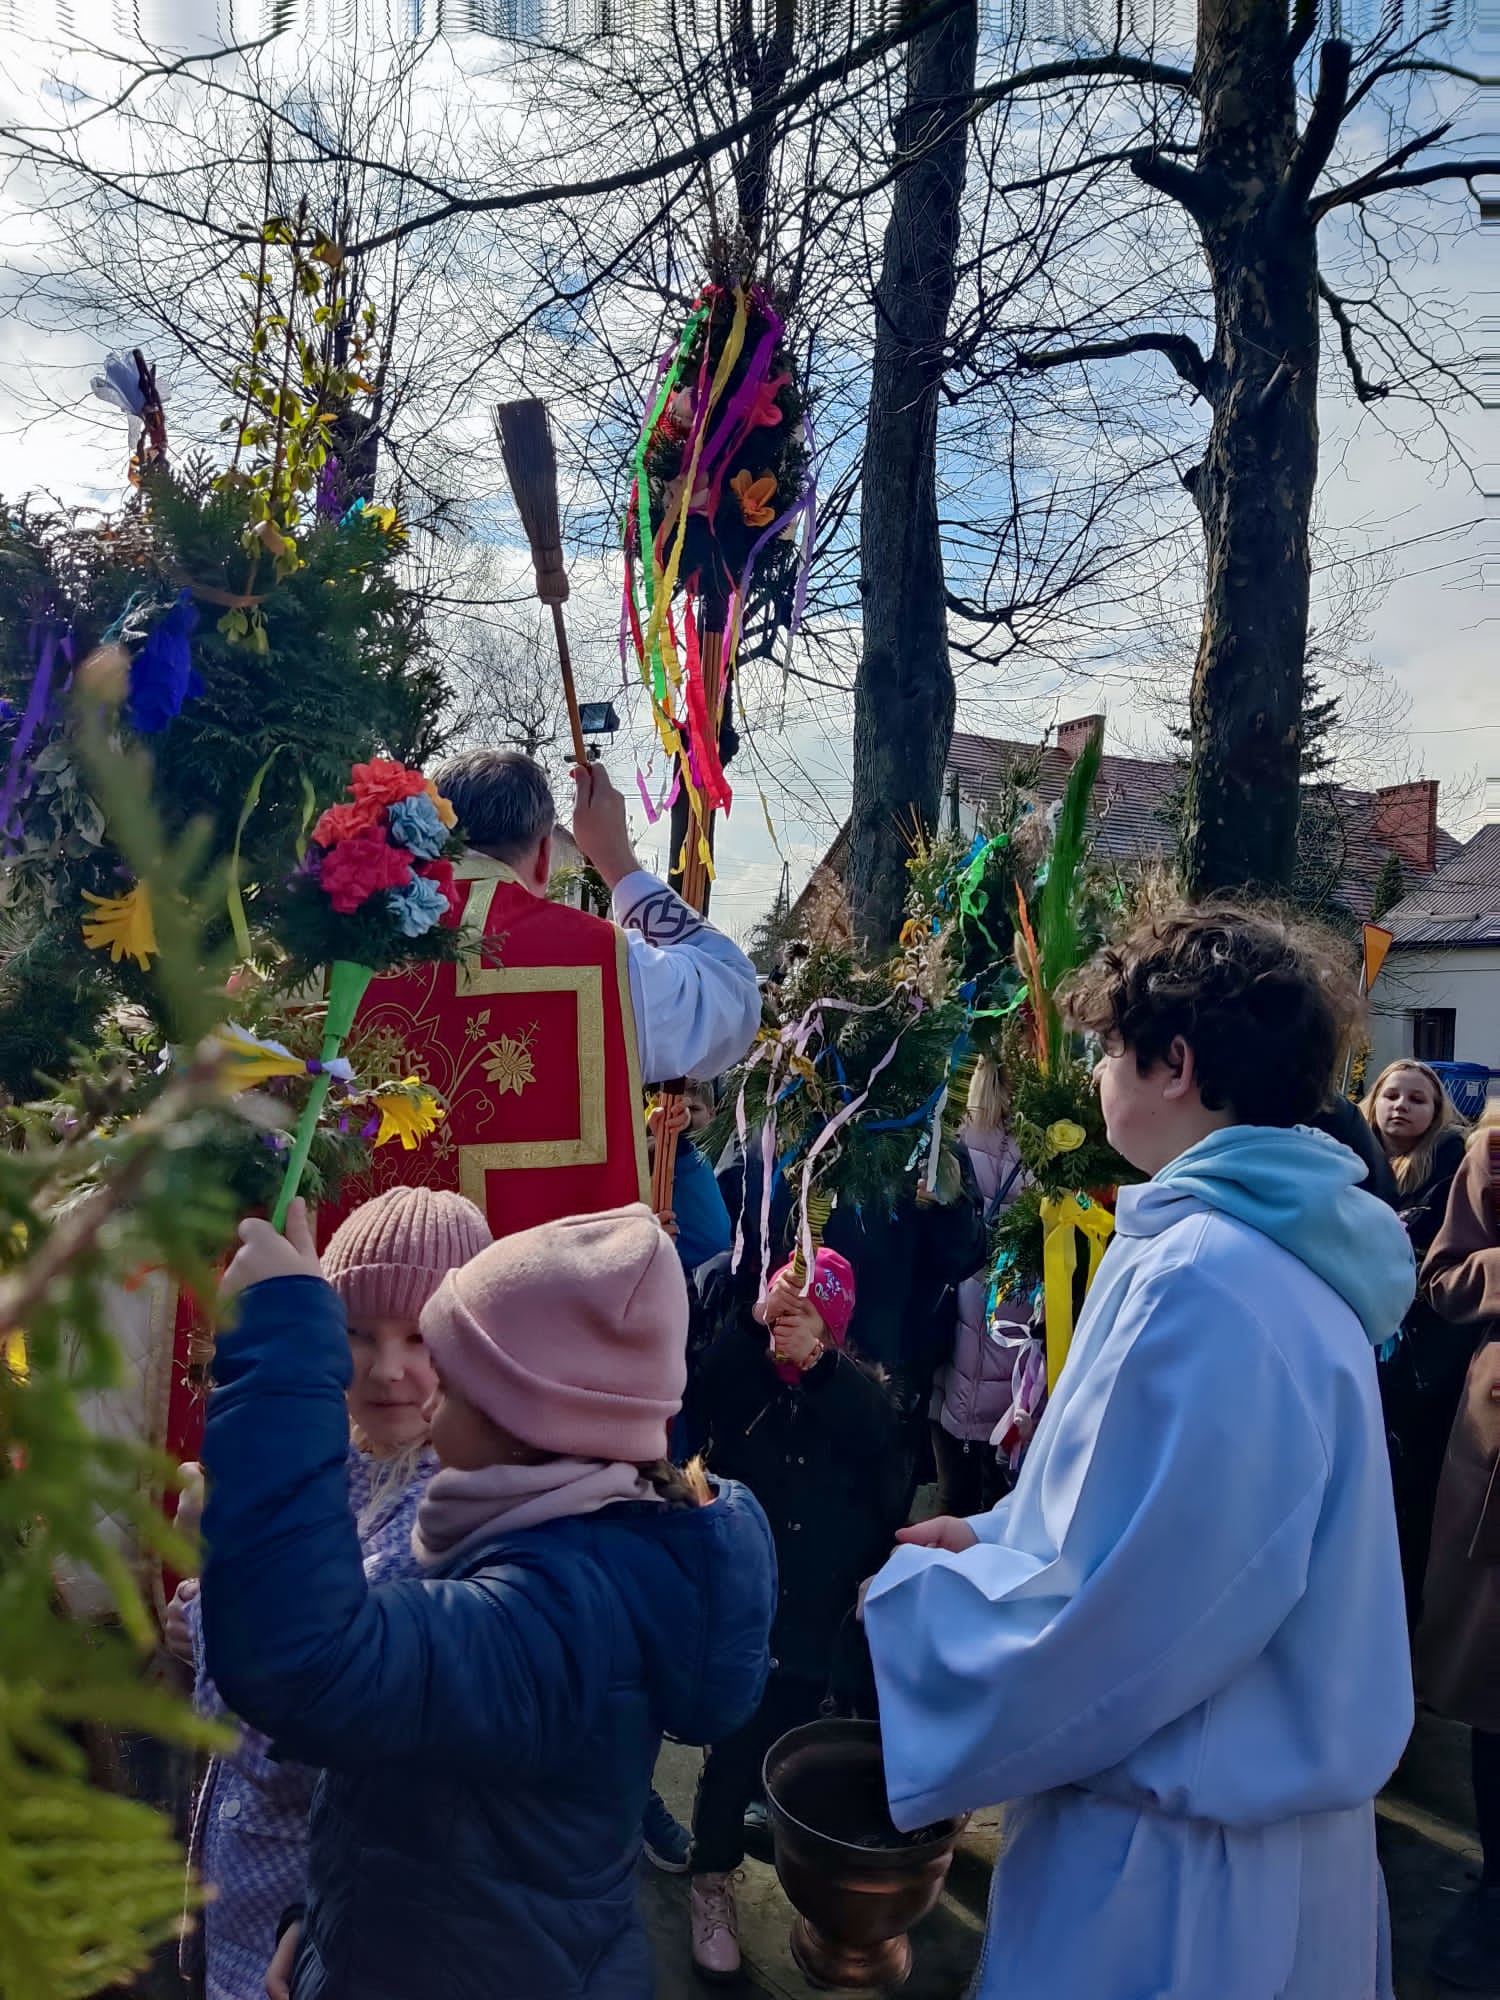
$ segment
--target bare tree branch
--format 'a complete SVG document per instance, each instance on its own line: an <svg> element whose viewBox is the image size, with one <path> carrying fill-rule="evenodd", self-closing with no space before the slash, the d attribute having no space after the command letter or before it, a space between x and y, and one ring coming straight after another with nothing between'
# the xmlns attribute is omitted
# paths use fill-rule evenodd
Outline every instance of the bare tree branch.
<svg viewBox="0 0 1500 2000"><path fill-rule="evenodd" d="M1321 49L1318 80L1313 104L1285 177L1276 205L1278 220L1289 221L1302 210L1333 151L1345 111L1352 66L1352 52L1349 42L1330 38Z"/></svg>
<svg viewBox="0 0 1500 2000"><path fill-rule="evenodd" d="M1364 372L1356 350L1353 323L1345 301L1334 291L1324 278L1319 277L1319 293L1338 329L1343 357L1358 401L1364 405L1387 398L1391 392L1388 384L1372 383Z"/></svg>
<svg viewBox="0 0 1500 2000"><path fill-rule="evenodd" d="M1017 356L1017 366L1029 371L1040 371L1082 362L1108 360L1152 351L1164 354L1180 377L1204 399L1210 399L1210 362L1189 336L1165 332L1144 332L1121 337L1050 350L1034 350Z"/></svg>

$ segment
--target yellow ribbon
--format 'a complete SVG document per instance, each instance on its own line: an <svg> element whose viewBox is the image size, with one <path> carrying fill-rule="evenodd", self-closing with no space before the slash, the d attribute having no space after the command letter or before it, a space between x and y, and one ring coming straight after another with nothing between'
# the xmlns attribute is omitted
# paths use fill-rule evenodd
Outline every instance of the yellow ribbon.
<svg viewBox="0 0 1500 2000"><path fill-rule="evenodd" d="M1073 1334L1073 1282L1077 1267L1077 1243L1080 1230L1088 1239L1087 1287L1092 1285L1115 1224L1109 1211L1081 1196L1071 1193L1056 1197L1044 1197L1040 1208L1043 1227L1043 1285L1048 1391L1052 1393L1067 1358Z"/></svg>

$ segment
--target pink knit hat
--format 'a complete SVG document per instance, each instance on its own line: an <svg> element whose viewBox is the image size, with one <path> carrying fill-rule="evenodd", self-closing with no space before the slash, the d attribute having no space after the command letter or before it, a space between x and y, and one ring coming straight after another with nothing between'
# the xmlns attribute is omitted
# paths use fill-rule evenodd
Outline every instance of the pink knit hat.
<svg viewBox="0 0 1500 2000"><path fill-rule="evenodd" d="M686 1377L687 1291L676 1250L649 1209L639 1203L603 1213L560 1220L504 1237L444 1280L421 1315L421 1330L444 1383L513 1437L535 1449L563 1456L647 1464L667 1455L667 1424L680 1408Z"/></svg>
<svg viewBox="0 0 1500 2000"><path fill-rule="evenodd" d="M324 1275L343 1301L350 1321L358 1323L382 1319L417 1319L445 1276L491 1243L491 1232L483 1215L472 1203L455 1193L418 1186L393 1188L356 1208L334 1233L321 1257Z"/></svg>
<svg viewBox="0 0 1500 2000"><path fill-rule="evenodd" d="M836 1346L844 1346L855 1305L855 1282L852 1267L841 1254L821 1246L815 1253L811 1286L808 1294ZM789 1262L778 1271L770 1282L774 1284L794 1272L794 1263Z"/></svg>

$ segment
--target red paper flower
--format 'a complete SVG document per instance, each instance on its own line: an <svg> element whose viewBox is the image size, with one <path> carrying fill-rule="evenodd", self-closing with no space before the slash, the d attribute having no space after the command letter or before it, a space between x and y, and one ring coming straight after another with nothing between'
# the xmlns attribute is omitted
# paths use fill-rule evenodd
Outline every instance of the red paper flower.
<svg viewBox="0 0 1500 2000"><path fill-rule="evenodd" d="M313 828L311 836L313 842L322 847L330 848L377 825L382 807L376 804L346 804L330 807L321 816Z"/></svg>
<svg viewBox="0 0 1500 2000"><path fill-rule="evenodd" d="M356 804L373 814L387 805L425 792L428 783L423 775L392 760L374 759L370 763L353 766L350 790Z"/></svg>
<svg viewBox="0 0 1500 2000"><path fill-rule="evenodd" d="M352 914L373 894L407 885L411 879L411 864L405 853L390 846L381 828L371 828L344 838L323 856L319 879L335 912Z"/></svg>
<svg viewBox="0 0 1500 2000"><path fill-rule="evenodd" d="M462 910L463 900L456 883L453 862L442 858L418 864L416 871L418 875L434 882L448 900L449 923L457 923Z"/></svg>

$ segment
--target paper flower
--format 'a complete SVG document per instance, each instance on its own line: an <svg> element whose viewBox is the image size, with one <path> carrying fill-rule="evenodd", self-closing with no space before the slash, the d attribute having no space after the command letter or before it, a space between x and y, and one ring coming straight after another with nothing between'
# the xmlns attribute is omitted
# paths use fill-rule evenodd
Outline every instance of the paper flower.
<svg viewBox="0 0 1500 2000"><path fill-rule="evenodd" d="M85 945L92 950L109 949L112 963L118 964L125 957L133 958L143 970L148 969L153 955L158 951L149 891L144 884L138 883L122 896L105 898L83 891L84 900L96 906L98 915L83 918L82 928Z"/></svg>
<svg viewBox="0 0 1500 2000"><path fill-rule="evenodd" d="M353 767L350 790L357 805L377 809L426 792L427 781L421 773L410 769L393 760L377 759Z"/></svg>
<svg viewBox="0 0 1500 2000"><path fill-rule="evenodd" d="M776 492L776 480L773 474L767 473L756 479L748 470L741 470L732 477L728 484L738 500L745 523L752 528L768 526L775 519L775 509L771 503Z"/></svg>
<svg viewBox="0 0 1500 2000"><path fill-rule="evenodd" d="M329 808L322 814L312 830L311 839L315 846L329 848L378 824L381 808L375 805L341 804Z"/></svg>
<svg viewBox="0 0 1500 2000"><path fill-rule="evenodd" d="M278 1041L257 1036L232 1024L226 1024L217 1031L215 1038L225 1053L220 1075L227 1089L237 1093L278 1078L325 1074L347 1085L352 1079L352 1067L346 1059L338 1057L325 1062L297 1057Z"/></svg>
<svg viewBox="0 0 1500 2000"><path fill-rule="evenodd" d="M780 391L789 384L791 378L789 374L784 373L759 385L749 420L749 428L768 427L778 427L785 419L777 399Z"/></svg>
<svg viewBox="0 0 1500 2000"><path fill-rule="evenodd" d="M1056 1121L1047 1127L1045 1135L1049 1153L1055 1155L1076 1151L1084 1144L1087 1136L1085 1129L1074 1121L1064 1119Z"/></svg>
<svg viewBox="0 0 1500 2000"><path fill-rule="evenodd" d="M406 853L389 845L381 828L375 827L343 839L323 855L319 879L333 909L340 914L353 914L371 895L405 886L411 879L411 865Z"/></svg>
<svg viewBox="0 0 1500 2000"><path fill-rule="evenodd" d="M420 863L416 871L419 876L435 885L442 892L448 907L448 918L455 923L461 914L463 901L457 885L452 862L444 858Z"/></svg>
<svg viewBox="0 0 1500 2000"><path fill-rule="evenodd" d="M433 804L440 821L447 830L452 831L457 823L457 814L449 801L440 794L431 780L427 778L424 782L426 794Z"/></svg>
<svg viewBox="0 0 1500 2000"><path fill-rule="evenodd" d="M190 640L200 618L189 592L184 588L167 613L154 624L130 667L127 715L133 727L145 734L160 733L178 714L187 700L202 694L202 683L192 666Z"/></svg>
<svg viewBox="0 0 1500 2000"><path fill-rule="evenodd" d="M414 938L422 937L448 914L448 900L439 885L421 876L414 876L403 886L394 890L387 898L389 908L397 920L403 937Z"/></svg>
<svg viewBox="0 0 1500 2000"><path fill-rule="evenodd" d="M399 1140L404 1150L413 1150L434 1131L445 1114L442 1106L435 1095L421 1086L420 1079L414 1076L403 1079L401 1084L376 1093L374 1101L380 1120L374 1142L377 1147Z"/></svg>
<svg viewBox="0 0 1500 2000"><path fill-rule="evenodd" d="M387 808L387 823L392 841L408 850L421 861L438 858L447 843L447 832L432 800L424 792L398 801Z"/></svg>

